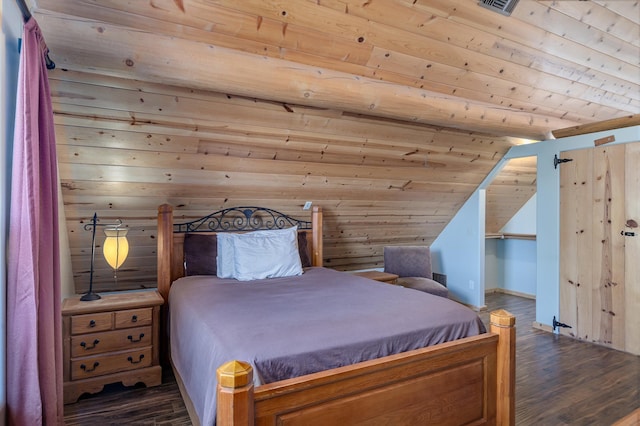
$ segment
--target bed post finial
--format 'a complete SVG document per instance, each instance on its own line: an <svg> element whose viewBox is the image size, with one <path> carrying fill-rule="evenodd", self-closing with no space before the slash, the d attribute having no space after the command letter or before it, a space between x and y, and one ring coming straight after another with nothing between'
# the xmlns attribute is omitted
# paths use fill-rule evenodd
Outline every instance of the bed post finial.
<svg viewBox="0 0 640 426"><path fill-rule="evenodd" d="M217 403L216 424L222 426L248 426L254 424L254 398L253 371L251 365L246 362L233 360L224 364L217 369Z"/></svg>
<svg viewBox="0 0 640 426"><path fill-rule="evenodd" d="M496 391L497 409L497 414L496 425L501 426L511 426L515 424L515 344L516 340L515 333L515 316L506 310L501 309L490 313L490 331L499 335L497 351L497 387Z"/></svg>
<svg viewBox="0 0 640 426"><path fill-rule="evenodd" d="M168 297L172 276L171 272L173 243L173 209L171 205L167 204L163 204L158 207L158 224L157 247L157 281L158 290L166 304L168 301Z"/></svg>

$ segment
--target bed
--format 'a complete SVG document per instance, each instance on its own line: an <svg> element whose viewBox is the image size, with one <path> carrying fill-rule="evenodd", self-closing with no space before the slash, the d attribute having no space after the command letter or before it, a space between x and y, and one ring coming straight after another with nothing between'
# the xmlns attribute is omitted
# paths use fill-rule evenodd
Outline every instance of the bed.
<svg viewBox="0 0 640 426"><path fill-rule="evenodd" d="M476 314L453 301L322 267L322 210L315 206L310 221L301 221L268 209L239 208L222 210L197 221L174 225L172 207L163 204L158 211L158 289L166 302L168 352L174 372L194 424L238 425L417 424L514 424L514 318L505 311L491 313L491 332L486 334ZM216 251L209 236L235 231L282 228L298 227L297 245L306 267L301 275L242 281L218 277L209 269ZM199 269L204 259L209 266Z"/></svg>

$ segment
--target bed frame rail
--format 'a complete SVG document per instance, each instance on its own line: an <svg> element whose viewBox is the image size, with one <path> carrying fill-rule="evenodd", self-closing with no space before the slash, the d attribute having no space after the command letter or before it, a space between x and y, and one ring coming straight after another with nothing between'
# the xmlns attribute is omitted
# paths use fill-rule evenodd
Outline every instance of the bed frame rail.
<svg viewBox="0 0 640 426"><path fill-rule="evenodd" d="M277 425L298 426L367 424L422 425L496 424L501 425L515 425L515 317L505 310L491 312L491 333L467 338L336 369L253 388L252 368L248 363L240 361L229 362L218 369L217 426Z"/></svg>

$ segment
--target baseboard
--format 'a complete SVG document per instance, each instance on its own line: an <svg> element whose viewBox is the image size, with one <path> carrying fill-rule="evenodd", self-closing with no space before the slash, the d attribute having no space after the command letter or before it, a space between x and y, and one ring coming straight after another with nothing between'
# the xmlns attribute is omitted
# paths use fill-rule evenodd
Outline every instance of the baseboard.
<svg viewBox="0 0 640 426"><path fill-rule="evenodd" d="M534 300L536 299L536 296L531 294L527 293L520 292L507 289L499 288L490 288L492 289L487 289L485 290L485 294L497 293L507 294Z"/></svg>
<svg viewBox="0 0 640 426"><path fill-rule="evenodd" d="M449 299L461 304L473 310L473 311L480 312L485 311L488 309L486 305L478 306L462 302L453 298L450 295Z"/></svg>
<svg viewBox="0 0 640 426"><path fill-rule="evenodd" d="M532 324L532 327L543 331L552 333L554 332L552 326L551 326L534 321Z"/></svg>

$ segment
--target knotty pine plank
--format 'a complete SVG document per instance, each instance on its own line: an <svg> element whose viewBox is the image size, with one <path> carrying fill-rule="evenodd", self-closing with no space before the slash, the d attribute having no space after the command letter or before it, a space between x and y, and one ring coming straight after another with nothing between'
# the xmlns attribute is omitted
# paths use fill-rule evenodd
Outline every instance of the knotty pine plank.
<svg viewBox="0 0 640 426"><path fill-rule="evenodd" d="M621 13L615 5L607 4L595 0L587 12L578 11L574 11L567 13L566 5L553 4L554 9L560 10L576 19L598 28L601 31L612 35L636 47L640 47L640 36L638 24L640 20L638 16L638 4L631 1L619 3L628 3L620 8L628 7L629 11ZM632 9L635 5L635 10Z"/></svg>
<svg viewBox="0 0 640 426"><path fill-rule="evenodd" d="M152 32L157 30L157 21L167 22L171 23L171 34L199 42L204 42L262 55L266 54L287 59L287 51L312 50L318 55L340 61L347 61L358 64L365 62L371 46L367 43L360 43L355 39L345 38L338 43L333 35L317 29L312 26L301 26L291 23L284 23L272 16L257 13L253 10L239 10L214 4L187 0L179 4L174 2L165 2L161 7L142 2L126 5L116 1L102 1L97 5L90 1L79 0L67 3L66 12L90 18L96 15L92 7L100 7L104 21ZM43 1L43 7L58 8Z"/></svg>
<svg viewBox="0 0 640 426"><path fill-rule="evenodd" d="M348 2L348 13L378 23L383 23L393 28L411 32L428 40L435 40L493 58L504 60L545 73L545 88L557 94L563 93L566 88L566 78L586 84L600 91L600 96L605 92L600 90L604 78L594 78L591 68L583 67L577 69L575 65L558 58L541 57L539 50L513 43L503 38L499 38L492 34L479 31L474 28L433 15L413 6L405 7L389 2L364 3L355 0ZM537 87L536 81L527 81L528 73L523 73L523 69L514 68L514 75L509 76L509 69L501 68L499 74L501 78L520 83L525 82L532 86ZM616 85L624 81L613 82L610 75L606 84ZM385 49L393 56L400 52ZM474 71L482 68L471 66ZM625 96L624 92L617 92L618 95ZM493 73L479 71L492 76ZM413 58L420 57L412 53ZM554 62L561 63L554 67ZM381 47L376 43L376 49ZM589 74L589 79L583 78ZM421 71L426 67L420 66ZM462 56L468 59L469 55Z"/></svg>
<svg viewBox="0 0 640 426"><path fill-rule="evenodd" d="M633 70L638 68L637 48L621 40L606 33L593 28L584 23L568 17L562 13L556 12L539 2L525 2L515 9L511 16L532 23L538 28L563 38L583 45L587 45L593 50L612 57L620 58L615 64L610 61L603 61L610 63L599 70L615 75L619 74L614 69L622 70L626 73L633 73ZM599 62L593 62L592 67L596 67ZM594 59L591 53L592 60L598 61L599 57Z"/></svg>
<svg viewBox="0 0 640 426"><path fill-rule="evenodd" d="M405 120L405 111L412 111L419 122L438 123L457 128L482 129L488 133L538 137L545 136L550 127L557 128L561 119L554 117L543 117L513 110L507 110L490 105L479 105L406 87L392 86L340 72L325 69L319 74L307 65L284 62L274 58L263 57L166 36L137 31L105 24L103 33L96 32L88 22L44 15L43 29L52 34L47 41L53 49L59 50L62 58L61 67L78 69L90 63L94 69L117 74L123 77L135 78L136 73L148 72L148 79L177 84L186 84L186 75L191 86L212 88L222 92L233 92L248 96L343 109L364 113L373 111L376 115ZM166 43L166 48L162 58L140 48L138 44ZM351 90L348 97L344 91L344 83L351 81L358 85L359 90ZM127 52L136 51L135 70L127 64ZM462 121L441 111L454 109L466 118ZM71 42L65 34L75 34L74 47L70 47ZM198 62L189 62L187 57L201 57ZM322 90L311 90L311 86L321 84ZM280 78L284 70L292 79ZM262 68L260 74L249 71L258 67ZM307 83L293 85L293 80Z"/></svg>
<svg viewBox="0 0 640 426"><path fill-rule="evenodd" d="M233 111L248 118L249 123L239 122L243 124L262 125L253 131L258 135L268 135L267 128L286 129L292 137L319 137L315 134L323 134L340 135L346 142L352 137L354 142L361 139L385 141L394 138L406 144L421 143L443 139L469 148L474 145L479 149L488 144L497 149L502 144L506 146L505 153L509 146L517 143L511 138L498 138L468 134L417 124L369 117L344 114L338 111L290 105L285 109L282 103L277 103L188 89L183 89L172 86L110 78L105 81L97 79L91 74L66 72L56 74L54 69L51 77L52 81L58 79L60 83L51 83L55 99L57 91L65 87L75 93L75 100L71 93L64 92L69 101L61 103L59 109L77 120L73 115L77 110L65 110L61 105L78 103L78 99L86 97L83 91L73 86L87 87L85 83L90 84L92 93L94 84L111 88L102 94L106 97L100 100L82 101L83 108L92 108L87 110L79 110L99 118L99 108L93 109L97 102L118 110L131 111L132 106L136 111L156 114L161 111L150 110L150 106L140 101L140 93L152 95L159 92L162 97L150 98L155 100L152 104L164 99L172 105L176 99L193 99L205 104L206 114L201 114L201 104L190 109L214 123L218 114L222 114L223 120L217 120L226 124L238 122L228 110ZM319 122L320 126L309 126L308 121L291 121L290 116L302 114L306 117L321 117L325 122ZM266 108L269 112L268 116L277 121L265 120L257 114L249 114L248 111L258 111L262 114ZM251 127L240 127L239 132L247 132ZM286 119L286 126L279 122L280 117ZM128 98L132 99L133 105L122 100ZM162 114L171 116L164 107ZM85 125L95 127L92 122ZM73 79L69 80L68 75L72 75ZM297 123L304 124L297 128ZM469 140L475 142L471 146ZM271 116L277 112L278 116Z"/></svg>
<svg viewBox="0 0 640 426"><path fill-rule="evenodd" d="M226 32L240 38L282 47L287 50L281 53L282 59L288 59L288 51L301 51L311 52L315 55L340 61L361 65L367 61L372 47L369 42L360 42L354 37L345 37L341 39L337 39L334 33L323 31L322 26L297 25L293 22L284 22L280 20L286 10L274 15L259 14L251 10L238 11L228 7L222 7L209 3L194 1L191 6L191 14L201 17L208 22L214 23L218 22L222 24L216 30L220 32ZM236 24L218 17L225 14L237 17L241 21Z"/></svg>
<svg viewBox="0 0 640 426"><path fill-rule="evenodd" d="M231 206L231 202L235 205L251 205L256 199L248 198L234 197L232 201L226 200L217 193L209 195L200 193L184 194L187 204L176 203L177 199L168 199L162 195L150 194L123 196L117 195L109 196L106 202L104 196L110 193L100 193L101 185L91 185L83 187L83 191L91 188L91 195L83 195L65 191L64 197L66 205L67 219L79 219L78 211L93 211L100 212L99 218L105 216L116 219L123 216L127 218L127 226L131 229L135 229L147 221L156 221L151 212L156 210L163 200L168 201L173 205L175 214L182 214L185 210L192 216L205 216L216 210ZM420 217L439 217L445 220L449 217L444 213L438 216L435 208L442 208L444 204L428 200L417 200L411 204L415 212L406 213L406 201L373 200L369 201L330 199L313 201L329 213L334 212L341 215L362 216L364 211L375 209L374 215L403 216L408 215ZM296 217L308 217L310 212L301 210L306 200L272 196L267 204L278 204L280 211ZM123 193L136 192L138 186L131 184L122 188ZM75 233L80 230L80 223L77 228L70 228ZM141 216L144 211L149 212L147 217ZM144 189L153 192L150 188Z"/></svg>
<svg viewBox="0 0 640 426"><path fill-rule="evenodd" d="M573 151L561 154L561 158L573 158L572 162L565 164L560 170L560 224L560 268L560 291L559 321L571 325L572 329L560 329L560 333L589 341L594 336L592 318L592 297L593 289L591 285L593 275L591 253L591 243L593 234L591 205L593 194L593 153L591 149Z"/></svg>
<svg viewBox="0 0 640 426"><path fill-rule="evenodd" d="M569 22L573 23L571 30L575 29L577 38L585 44L594 45L595 49L610 54L615 53L616 58L636 66L638 65L638 47L640 47L640 28L630 20L596 3L591 3L585 6L572 2L561 2L544 0L539 2L540 5L560 13L557 23L561 24ZM592 38L584 40L587 34ZM548 25L555 25L553 21Z"/></svg>
<svg viewBox="0 0 640 426"><path fill-rule="evenodd" d="M636 236L632 237L625 237L625 293L624 297L625 327L625 351L635 354L640 356L640 334L636 325L640 323L640 277L640 265L638 261L640 257L640 229L638 225L640 217L640 205L637 201L638 191L640 187L640 150L640 142L625 145L625 196L626 200L625 211L626 220L624 231L635 232Z"/></svg>
<svg viewBox="0 0 640 426"><path fill-rule="evenodd" d="M505 84L500 80L484 74L470 73L468 71L432 60L428 60L375 47L369 64L374 76L401 84L406 84L429 90L489 103L520 109L524 111L538 111L550 116L561 116L569 120L584 122L590 115L623 114L617 106L611 107L581 99L575 99L542 89L543 85L536 88L529 86L515 86L511 84ZM552 98L571 108L561 110L545 107L544 100ZM568 82L564 80L561 84L566 86ZM538 58L529 58L533 61ZM408 71L414 72L407 75ZM629 93L624 91L624 96Z"/></svg>
<svg viewBox="0 0 640 426"><path fill-rule="evenodd" d="M455 21L463 23L479 30L489 32L506 39L514 41L554 56L562 58L589 68L596 69L603 73L611 75L627 82L629 88L637 91L637 82L628 81L628 71L623 68L618 68L618 63L612 63L609 55L592 51L589 47L538 27L539 20L544 18L539 16L529 17L526 13L514 16L513 14L507 19L499 19L494 12L478 7L475 3L464 0L420 0L415 3L416 7L427 8L432 11L439 10L441 15ZM414 0L400 0L406 2L411 2ZM520 8L516 8L516 12L520 13Z"/></svg>
<svg viewBox="0 0 640 426"><path fill-rule="evenodd" d="M521 82L526 79L530 72L529 68L519 66L511 62L499 64L494 58L432 38L428 38L428 48L424 48L424 41L419 41L419 37L406 32L407 20L396 16L402 8L396 6L386 14L394 23L402 23L402 28L393 28L363 19L353 19L349 12L341 13L334 10L325 11L321 4L304 3L294 4L286 5L286 15L283 21L306 26L321 25L325 31L345 37L356 38L366 33L365 39L379 48L388 50L392 55L396 52L452 66L467 71L467 75L501 76L494 80L492 86L502 87L509 92L513 86L520 90L510 91L514 93L539 90L523 86ZM566 96L567 91L575 90L581 93L586 91L579 82L568 89L566 81L551 75L545 75L545 87L555 92L556 96ZM278 6L262 2L247 1L242 3L242 7L237 4L233 6L243 10L259 10L264 14L275 16L281 11ZM601 103L605 92L594 88L589 100L596 103ZM535 87L533 81L529 81L529 86ZM371 69L376 65L368 64ZM541 94L542 98L549 95Z"/></svg>
<svg viewBox="0 0 640 426"><path fill-rule="evenodd" d="M593 148L593 194L591 199L593 236L592 245L592 261L593 275L592 287L593 335L591 340L620 350L624 349L625 316L624 311L624 278L625 263L624 246L625 238L620 234L625 222L624 210L625 200L624 172L625 168L625 148L623 144Z"/></svg>
<svg viewBox="0 0 640 426"><path fill-rule="evenodd" d="M348 164L356 170L358 175L366 176L372 173L377 175L393 173L396 178L433 181L433 172L469 172L470 163L476 176L470 183L478 183L492 169L497 157L475 151L467 151L462 148L430 145L425 147L420 146L404 149L387 145L388 149L368 143L340 146L339 141L325 141L321 144L299 143L291 140L279 141L280 146L258 143L265 141L253 139L241 143L217 142L210 140L199 140L198 153L192 153L176 144L175 149L168 147L173 137L166 136L162 152L150 150L144 145L142 152L132 149L124 150L119 147L97 147L90 145L69 145L62 139L58 149L60 161L71 163L82 162L102 164L125 164L131 166L137 164L165 167L168 161L174 167L179 164L186 168L203 170L213 168L220 170L242 170L248 167L253 171L276 169L275 164L286 164L288 169L304 170L305 175L317 168L323 173L344 169L341 165ZM137 149L136 143L151 135L134 133L130 146ZM123 144L129 143L127 135L123 135L119 141ZM221 161L225 167L218 167ZM344 170L337 174L345 174Z"/></svg>
<svg viewBox="0 0 640 426"><path fill-rule="evenodd" d="M234 205L249 205L255 202L255 198L244 195L249 189L239 188L241 192L228 199L229 194L216 191L206 192L208 186L172 185L168 187L162 184L150 185L131 183L99 182L83 181L67 183L63 187L64 197L67 203L68 218L79 218L74 212L84 210L99 210L116 219L124 211L130 217L136 217L128 212L145 211L149 220L155 220L154 213L158 206L165 200L174 206L175 214L181 214L187 211L194 216L204 216L215 210ZM408 205L405 198L392 199L388 197L371 199L367 197L345 199L325 197L311 201L327 210L349 215L361 215L370 209L375 209L377 214L396 214ZM296 216L307 216L308 212L301 211L306 198L294 196L295 192L288 193L267 193L260 198L268 204L277 204L282 211L291 212ZM435 196L411 201L417 215L433 216L438 214L434 209L447 207L448 203L443 203ZM436 194L440 192L454 192L446 189L446 184L434 184L432 191ZM380 191L372 195L381 195ZM126 197L120 194L131 194ZM468 190L474 189L470 185Z"/></svg>
<svg viewBox="0 0 640 426"><path fill-rule="evenodd" d="M371 70L366 76L431 91L474 100L481 102L517 109L523 111L538 111L547 116L560 116L568 121L583 123L590 122L593 116L604 116L601 112L604 108L611 114L624 115L617 109L606 108L601 105L593 104L580 100L568 99L564 103L573 107L560 111L552 105L548 108L544 105L528 102L532 98L527 96L520 96L522 90L515 99L512 92L502 95L492 88L488 91L479 90L480 86L468 84L468 77L463 73L446 65L431 62L422 64L428 70L417 77L408 76L384 69ZM462 77L454 81L447 80L447 76L457 75L460 73ZM478 80L483 80L483 76L476 76ZM592 113L591 118L587 115L588 111ZM429 75L428 81L424 75ZM578 106L583 105L584 109Z"/></svg>
<svg viewBox="0 0 640 426"><path fill-rule="evenodd" d="M61 162L59 165L60 177L63 181L77 179L96 181L151 183L182 184L198 184L210 181L212 185L229 186L242 186L258 188L295 188L309 190L318 190L330 187L337 193L353 190L368 191L389 191L406 192L412 190L418 192L428 191L430 182L448 181L452 183L471 184L480 182L479 174L471 170L466 171L452 172L440 170L421 170L422 180L418 181L400 176L387 178L373 174L362 176L342 176L324 175L320 172L316 175L302 173L288 175L282 174L275 168L259 173L253 173L246 171L227 171L184 169L175 164L172 168L140 167L130 167L117 165L69 163ZM250 163L244 167L250 167Z"/></svg>
<svg viewBox="0 0 640 426"><path fill-rule="evenodd" d="M210 43L214 42L215 44L223 46L230 47L237 49L247 49L247 45L250 45L252 41L245 37L242 42L242 44L235 43L235 44L230 45L221 40L210 39L216 35L217 27L208 22L213 19L215 23L215 17L221 14L219 13L211 13L211 19L203 21L201 20L200 15L203 11L199 11L198 15L191 18L198 20L198 24L195 26L202 27L208 25L212 27L209 31L205 32L199 37L191 37L189 30L193 30L193 28L181 26L175 30L175 36L190 37L195 40L205 40ZM265 54L264 53L274 56L278 56L287 59L286 55L290 48L283 51L277 49L272 46L265 47L256 46L249 50L253 53ZM132 17L130 21L126 21L129 25L151 31L154 29L153 23L145 25L138 23L145 18L138 14L136 17ZM348 49L349 53L345 55L342 51L337 55L342 59L344 64L344 60L350 60L354 55L353 51L362 44L367 44L367 42L363 43L353 43ZM608 91L620 94L626 93L624 92L615 92L618 88L624 86L616 82L610 80L605 83ZM125 23L122 22L122 15L115 15L119 17L119 22L116 17L110 17L106 11L107 9L103 7L101 14L105 15L104 19L121 25ZM170 21L173 19L180 19L188 15L194 15L194 13L185 14L183 13L177 13L173 14L165 12L162 17ZM342 46L353 38L343 38L340 42L332 43L330 52L336 50L336 46ZM590 73L589 78L578 78L579 81L584 82L588 82L594 78L593 74L600 72L596 68ZM333 66L329 65L329 68L339 69L341 63L334 61ZM590 83L594 87L598 88L603 86L596 81ZM145 13L158 13L158 9L145 11ZM356 74L367 75L366 73L354 71L355 70L344 70L355 72ZM318 48L318 43L314 43L314 53ZM408 9L415 14L417 8ZM76 9L74 12L80 15L84 14ZM634 92L632 91L626 91L629 95L633 96ZM295 25L287 23L288 27L290 26L295 28ZM221 10L226 10L230 12L231 9L219 8ZM303 63L308 63L312 60L306 61L302 60ZM84 13L87 17L92 14ZM294 60L301 60L297 56ZM544 60L545 64L549 62L549 60ZM208 7L218 7L216 6L208 5ZM143 11L145 6L140 6ZM90 7L96 7L93 3ZM124 13L125 17L130 14ZM312 40L316 41L315 36ZM256 23L258 20L256 17L255 19ZM84 2L80 2L80 4L84 4ZM451 34L450 30L447 34ZM320 43L320 45L324 45L324 43ZM353 10L353 5L350 9ZM486 44L491 46L491 43ZM397 6L395 10L399 9ZM236 13L234 10L232 13ZM254 27L259 25L253 25ZM232 40L230 43L234 43Z"/></svg>
<svg viewBox="0 0 640 426"><path fill-rule="evenodd" d="M342 119L329 122L325 119L316 127L309 127L307 123L304 130L287 129L280 127L265 127L255 121L253 115L247 117L247 122L236 124L209 119L197 121L191 118L178 118L163 114L142 112L132 113L123 108L121 111L68 104L58 104L54 102L54 119L57 126L85 127L102 129L119 130L176 136L218 139L227 139L235 141L251 140L258 143L271 143L314 144L319 150L335 141L338 147L342 146L357 150L361 145L390 149L406 149L405 154L421 149L443 153L458 153L472 158L497 160L512 146L522 143L522 140L511 138L494 138L477 135L451 132L436 132L426 127L414 126L413 129L363 120L357 125L354 120Z"/></svg>
<svg viewBox="0 0 640 426"><path fill-rule="evenodd" d="M463 173L474 180L465 183L479 182L492 169L492 163L475 157L467 158L462 154L428 155L429 160L433 158L431 165L428 161L421 167L406 167L384 163L377 165L360 164L357 160L350 162L332 163L328 161L304 161L298 158L294 161L277 158L264 158L249 156L240 157L209 152L200 154L164 152L141 150L78 146L68 146L63 144L58 147L58 158L61 163L101 165L105 166L148 167L169 169L178 168L183 170L243 172L262 173L270 173L281 168L291 175L317 175L346 178L360 178L375 177L379 179L423 181L428 182L447 180L450 176ZM475 163L473 173L469 173L469 163ZM346 163L350 167L343 167Z"/></svg>
<svg viewBox="0 0 640 426"><path fill-rule="evenodd" d="M83 127L56 125L56 145L85 146L108 148L114 149L143 150L158 152L174 152L197 153L200 142L199 138L173 135L169 136L165 134L157 133L111 130L92 127Z"/></svg>
<svg viewBox="0 0 640 426"><path fill-rule="evenodd" d="M162 182L158 183L148 182L125 182L77 179L62 179L63 194L74 193L88 189L98 188L97 194L106 196L119 195L125 190L129 190L140 196L160 197L165 198L173 204L189 206L189 198L195 198L199 200L211 198L214 205L222 198L223 204L227 206L232 206L235 199L253 199L255 203L264 200L270 205L275 204L277 200L286 200L286 204L294 200L300 200L302 206L305 200L311 200L322 206L322 200L336 200L340 199L366 203L372 200L384 202L412 202L417 199L427 203L426 209L434 207L445 208L449 207L456 208L460 206L442 202L427 187L422 191L413 191L385 188L381 190L370 190L337 188L307 188L303 191L299 188L276 188L267 192L255 185L224 186L215 182L208 184L201 182L194 184L186 184L174 183L168 185ZM333 205L339 208L341 202L334 202ZM105 199L105 208L108 208L108 199ZM473 190L474 186L469 184L469 191ZM461 201L467 198L462 194ZM375 203L369 207L374 209Z"/></svg>
<svg viewBox="0 0 640 426"><path fill-rule="evenodd" d="M538 49L527 46L515 41L477 30L466 25L455 25L449 20L438 18L428 24L432 32L437 29L440 34L446 34L447 30L451 32L453 42L463 47L472 47L477 51L502 60L515 62L523 66L570 80L577 81L588 86L601 89L606 86L606 90L628 98L637 100L640 95L629 90L630 82L592 68L564 59L564 56L555 56L544 54Z"/></svg>
<svg viewBox="0 0 640 426"><path fill-rule="evenodd" d="M131 90L143 94L158 94L181 98L188 98L210 102L222 103L239 107L250 105L259 105L260 109L279 111L283 110L283 103L211 91L187 87L175 86L147 81L125 79L109 75L67 70L50 70L48 75L51 82L52 88L57 88L58 81L71 85L80 83L95 86L104 86L120 90ZM343 114L337 110L302 105L294 104L288 104L289 108L295 109L299 113L311 113L317 116L323 116L327 118L340 118Z"/></svg>
<svg viewBox="0 0 640 426"><path fill-rule="evenodd" d="M362 138L358 140L347 138L338 133L328 136L306 136L286 133L265 135L260 133L233 134L220 132L218 136L209 138L202 138L199 153L209 153L208 147L215 149L218 144L240 147L246 147L268 149L284 148L303 153L330 154L340 154L352 157L356 163L362 158L371 157L383 157L403 160L407 162L414 162L424 167L425 159L434 163L450 162L454 163L478 161L478 164L494 163L498 159L502 157L502 150L504 145L511 146L507 143L496 143L492 141L475 138L459 138L442 135L435 137L425 134L421 141L411 142L402 139L401 133L386 141L374 138Z"/></svg>
<svg viewBox="0 0 640 426"><path fill-rule="evenodd" d="M600 4L602 6L617 13L622 16L637 24L640 24L640 3L633 1L620 1L616 0L612 1L602 0L594 0L594 3Z"/></svg>

